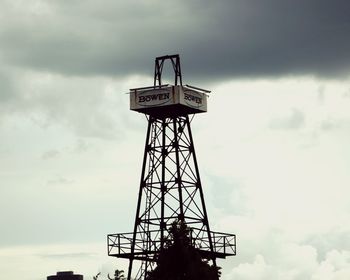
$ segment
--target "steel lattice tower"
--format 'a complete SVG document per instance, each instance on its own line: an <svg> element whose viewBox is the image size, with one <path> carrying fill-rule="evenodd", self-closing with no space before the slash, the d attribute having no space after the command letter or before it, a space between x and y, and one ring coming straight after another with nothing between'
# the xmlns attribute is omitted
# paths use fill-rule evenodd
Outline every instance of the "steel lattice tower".
<svg viewBox="0 0 350 280"><path fill-rule="evenodd" d="M165 238L168 238L168 228L175 219L186 223L190 229L192 243L199 251L203 257L211 261L216 267L216 259L236 254L235 235L210 231L208 219L191 130L189 115L197 113L206 112L206 100L208 91L187 85L183 87L179 55L157 57L155 61L154 83L152 87L139 88L130 90L130 109L147 114L148 124L135 221L133 233L108 234L108 255L129 259L128 280L130 280L133 269L134 260L141 261L136 274L136 279L145 279L147 272L154 269L157 255L163 247ZM161 79L163 67L165 60L171 60L175 75L175 85L162 85Z"/></svg>

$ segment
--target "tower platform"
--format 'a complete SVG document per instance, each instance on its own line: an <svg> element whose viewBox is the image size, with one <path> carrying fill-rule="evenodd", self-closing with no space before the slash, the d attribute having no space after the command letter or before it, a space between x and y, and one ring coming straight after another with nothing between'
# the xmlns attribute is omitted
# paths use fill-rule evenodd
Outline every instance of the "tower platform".
<svg viewBox="0 0 350 280"><path fill-rule="evenodd" d="M180 116L188 115L189 114L202 113L207 111L207 95L210 91L187 85L184 86L180 85L163 85L161 86L154 86L130 89L130 108L131 110L161 118L165 117Z"/></svg>
<svg viewBox="0 0 350 280"><path fill-rule="evenodd" d="M161 242L159 238L153 238L152 246L150 247L147 239L141 238L136 239L133 245L133 232L127 233L111 234L107 236L108 244L108 255L116 257L130 259L132 256L135 260L150 261L156 261L156 257L161 247ZM225 258L228 256L232 256L236 255L236 237L234 234L230 234L210 231L210 234L206 235L198 236L201 232L201 230L196 228L191 228L190 235L190 239L193 246L198 249L203 258L209 259L216 258ZM160 231L158 230L148 231L150 237L160 236ZM213 251L211 250L209 236L210 235L213 244ZM137 233L136 236L141 236L141 233ZM132 246L135 246L133 253L132 250Z"/></svg>

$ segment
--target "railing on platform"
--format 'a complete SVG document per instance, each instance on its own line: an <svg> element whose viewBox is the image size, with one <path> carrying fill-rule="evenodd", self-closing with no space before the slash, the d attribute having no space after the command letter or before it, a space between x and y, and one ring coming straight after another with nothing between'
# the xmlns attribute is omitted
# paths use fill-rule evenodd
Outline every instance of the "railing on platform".
<svg viewBox="0 0 350 280"><path fill-rule="evenodd" d="M150 241L150 238L141 238L141 234L136 233L135 244L133 253L131 250L133 239L133 233L120 233L118 234L112 234L108 235L108 255L123 258L128 258L132 257L134 259L154 261L155 254L159 252L160 244L160 239ZM230 234L218 232L210 232L213 248L213 252L211 250L210 244L208 236L196 236L196 231L201 232L197 229L190 229L190 239L195 248L197 248L203 256L209 256L213 253L215 257L220 258L224 258L227 256L236 255L236 237L234 234ZM154 230L149 232L149 236L157 235L158 231Z"/></svg>

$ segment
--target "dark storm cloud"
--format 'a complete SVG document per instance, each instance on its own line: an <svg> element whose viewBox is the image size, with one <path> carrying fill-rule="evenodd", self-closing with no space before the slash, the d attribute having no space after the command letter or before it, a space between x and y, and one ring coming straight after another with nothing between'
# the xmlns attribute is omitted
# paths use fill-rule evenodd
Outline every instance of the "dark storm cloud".
<svg viewBox="0 0 350 280"><path fill-rule="evenodd" d="M350 18L348 14L350 2L337 0L333 1L313 0L308 1L254 0L244 0L230 1L150 1L52 1L42 7L32 8L7 7L5 16L7 20L1 27L1 50L6 63L20 67L33 68L44 71L52 71L68 75L96 75L123 76L135 73L152 75L153 57L160 55L178 53L182 55L184 72L189 76L218 78L294 75L310 74L331 77L347 75L350 69Z"/></svg>

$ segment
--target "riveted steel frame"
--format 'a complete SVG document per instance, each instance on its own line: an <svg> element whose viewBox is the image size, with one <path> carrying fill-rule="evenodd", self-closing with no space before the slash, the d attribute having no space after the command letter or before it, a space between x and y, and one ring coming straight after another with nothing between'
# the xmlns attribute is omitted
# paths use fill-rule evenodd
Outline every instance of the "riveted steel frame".
<svg viewBox="0 0 350 280"><path fill-rule="evenodd" d="M129 258L128 280L130 279L134 260L142 260L140 280L145 276L146 272L153 268L156 255L163 247L165 238L168 234L167 229L174 220L184 221L192 230L191 235L197 247L206 248L204 256L216 265L216 256L222 257L230 254L219 255L213 242L208 219L199 172L188 115L175 117L163 118L148 117L148 125L138 199L133 236L131 242L131 251L127 254L117 254L117 256Z"/></svg>
<svg viewBox="0 0 350 280"><path fill-rule="evenodd" d="M148 272L154 269L157 256L164 247L164 241L169 238L168 229L173 221L178 220L185 222L190 229L190 236L192 243L198 250L204 258L211 261L216 267L216 258L223 258L236 254L236 235L210 231L204 196L193 141L188 112L164 112L160 114L155 111L147 113L148 123L136 213L133 233L108 234L108 255L117 257L129 259L128 280L131 280L134 261L142 261L134 278L138 280L145 279ZM155 58L154 87L162 88L162 73L165 60L171 61L175 76L175 85L182 84L182 79L179 55L168 55Z"/></svg>

